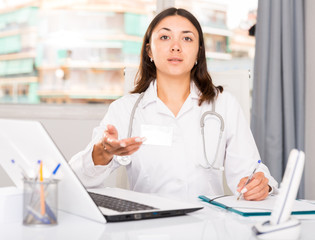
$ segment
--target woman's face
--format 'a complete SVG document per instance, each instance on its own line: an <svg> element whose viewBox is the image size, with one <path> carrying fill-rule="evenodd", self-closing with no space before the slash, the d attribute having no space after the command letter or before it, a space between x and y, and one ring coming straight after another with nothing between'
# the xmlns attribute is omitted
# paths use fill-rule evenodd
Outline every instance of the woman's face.
<svg viewBox="0 0 315 240"><path fill-rule="evenodd" d="M148 54L150 58L152 58L155 64L157 72L157 77L162 76L190 76L190 72L196 62L199 48L199 37L197 29L194 26L189 20L181 16L176 15L164 18L153 30L150 41L150 45L148 48Z"/></svg>

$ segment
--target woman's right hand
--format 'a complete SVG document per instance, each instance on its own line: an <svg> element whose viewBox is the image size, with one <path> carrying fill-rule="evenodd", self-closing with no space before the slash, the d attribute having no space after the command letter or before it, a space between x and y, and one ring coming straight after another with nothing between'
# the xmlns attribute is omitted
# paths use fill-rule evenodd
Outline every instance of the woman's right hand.
<svg viewBox="0 0 315 240"><path fill-rule="evenodd" d="M137 151L145 140L145 138L137 137L128 138L124 139L118 140L118 132L116 128L112 125L107 125L107 129L104 132L103 138L99 143L95 144L93 149L92 156L94 165L106 165L112 160L114 155L123 156L130 155Z"/></svg>

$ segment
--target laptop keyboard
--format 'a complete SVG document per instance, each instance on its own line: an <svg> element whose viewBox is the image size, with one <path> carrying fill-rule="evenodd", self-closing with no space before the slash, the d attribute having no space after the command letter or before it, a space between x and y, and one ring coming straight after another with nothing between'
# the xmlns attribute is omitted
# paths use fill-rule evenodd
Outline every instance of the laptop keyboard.
<svg viewBox="0 0 315 240"><path fill-rule="evenodd" d="M89 194L97 206L106 208L118 211L119 212L128 212L142 210L151 210L156 208L149 206L126 200L108 196L89 192Z"/></svg>

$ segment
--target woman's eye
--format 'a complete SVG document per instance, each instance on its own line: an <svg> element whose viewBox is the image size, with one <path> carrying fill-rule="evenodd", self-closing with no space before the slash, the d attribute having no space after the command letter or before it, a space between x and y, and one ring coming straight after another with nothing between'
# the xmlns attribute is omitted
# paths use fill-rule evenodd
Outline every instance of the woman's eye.
<svg viewBox="0 0 315 240"><path fill-rule="evenodd" d="M184 37L184 40L187 41L192 41L192 38L188 37Z"/></svg>
<svg viewBox="0 0 315 240"><path fill-rule="evenodd" d="M165 35L163 37L162 35L160 39L165 40L169 39L169 37Z"/></svg>

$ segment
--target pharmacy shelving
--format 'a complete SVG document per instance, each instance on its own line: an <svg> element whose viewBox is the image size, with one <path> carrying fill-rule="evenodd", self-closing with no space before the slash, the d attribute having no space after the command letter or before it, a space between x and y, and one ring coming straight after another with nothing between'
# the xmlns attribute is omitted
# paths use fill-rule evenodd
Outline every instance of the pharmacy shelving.
<svg viewBox="0 0 315 240"><path fill-rule="evenodd" d="M28 98L30 103L45 102L71 102L110 101L124 95L124 69L130 67L138 67L139 57L143 34L155 6L155 1L122 1L100 0L89 1L85 0L42 0L34 1L0 11L0 100L6 102L18 102L20 98L24 103ZM21 97L20 94L28 94Z"/></svg>
<svg viewBox="0 0 315 240"><path fill-rule="evenodd" d="M38 13L39 9L38 1L31 1L25 4L9 7L0 11L0 96L1 102L19 102L36 103L40 100L36 96L37 92L38 82L37 71L34 65L36 56L37 30Z"/></svg>

